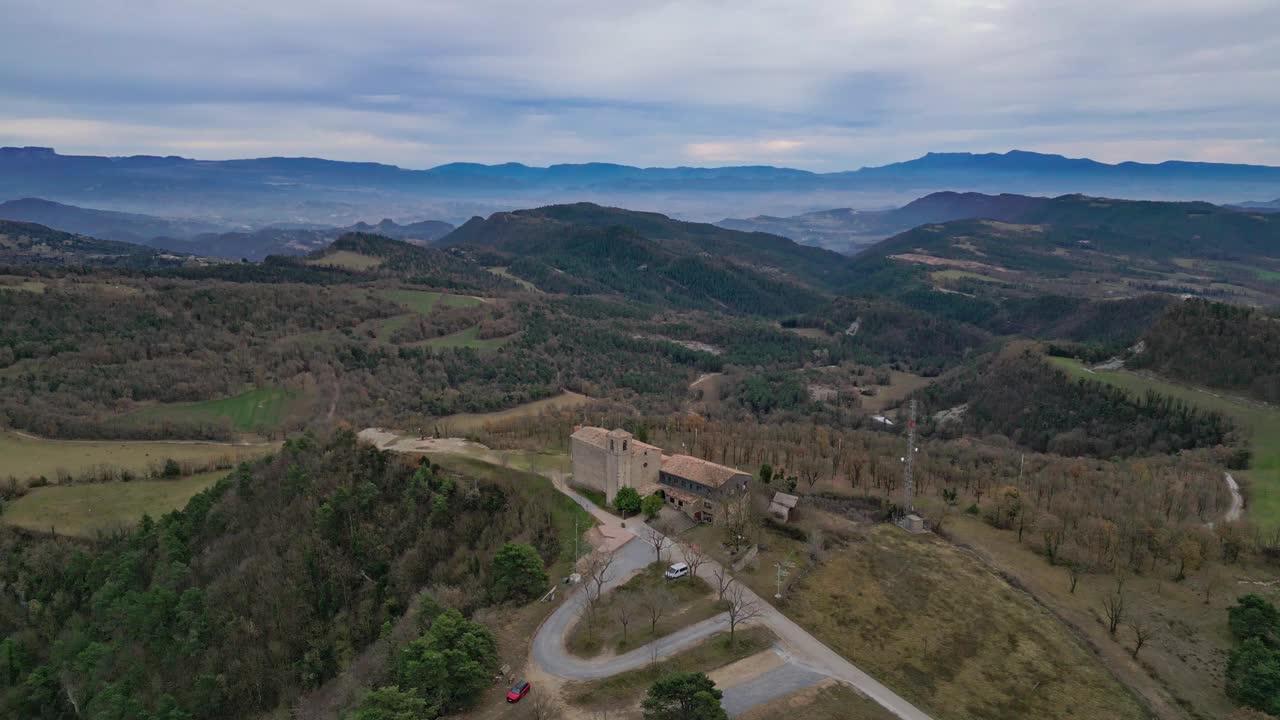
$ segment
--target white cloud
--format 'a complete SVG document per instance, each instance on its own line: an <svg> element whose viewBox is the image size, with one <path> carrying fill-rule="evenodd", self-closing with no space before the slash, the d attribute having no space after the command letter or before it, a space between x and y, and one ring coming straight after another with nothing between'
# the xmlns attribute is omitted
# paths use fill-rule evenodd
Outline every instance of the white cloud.
<svg viewBox="0 0 1280 720"><path fill-rule="evenodd" d="M1189 159L1239 158L1280 164L1275 118L1280 108L1280 33L1275 33L1275 0L986 1L894 0L685 0L681 2L441 0L280 0L251 4L195 0L181 3L0 0L0 142L57 144L65 152L163 152L220 157L257 152L380 159L417 167L452 160L549 162L607 160L645 164L770 162L834 170L894 160L932 150L1033 148L1120 159L1165 152Z"/></svg>

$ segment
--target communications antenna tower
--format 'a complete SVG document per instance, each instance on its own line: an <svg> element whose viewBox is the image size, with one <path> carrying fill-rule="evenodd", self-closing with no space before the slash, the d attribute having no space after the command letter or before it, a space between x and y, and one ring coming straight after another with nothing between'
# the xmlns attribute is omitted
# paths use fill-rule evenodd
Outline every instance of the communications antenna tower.
<svg viewBox="0 0 1280 720"><path fill-rule="evenodd" d="M916 452L916 401L913 397L910 402L907 438L907 450L904 459L904 478L903 483L904 505L908 513L914 511L913 501L914 497L913 463Z"/></svg>

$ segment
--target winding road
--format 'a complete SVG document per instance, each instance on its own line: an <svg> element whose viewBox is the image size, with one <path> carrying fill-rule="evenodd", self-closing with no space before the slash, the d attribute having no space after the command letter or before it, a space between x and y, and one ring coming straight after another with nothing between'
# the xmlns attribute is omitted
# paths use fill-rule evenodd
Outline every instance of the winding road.
<svg viewBox="0 0 1280 720"><path fill-rule="evenodd" d="M929 716L846 660L755 594L750 592L750 597L764 609L754 623L769 628L779 640L773 651L782 658L782 664L749 680L724 688L723 705L732 717L748 709L813 685L830 678L852 686L903 720L932 720ZM569 680L595 680L642 667L657 659L665 658L694 646L714 634L728 629L727 615L723 614L697 623L635 650L608 659L587 660L570 655L565 646L566 634L583 609L586 592L581 588L569 596L541 625L532 642L531 660L544 672ZM605 512L567 486L561 478L552 478L556 488L574 500L602 523L605 536L615 538L615 557L610 578L605 585L606 590L614 588L650 563L654 557L652 547L643 541L637 541L617 517ZM709 561L700 568L699 575L712 582L715 564Z"/></svg>

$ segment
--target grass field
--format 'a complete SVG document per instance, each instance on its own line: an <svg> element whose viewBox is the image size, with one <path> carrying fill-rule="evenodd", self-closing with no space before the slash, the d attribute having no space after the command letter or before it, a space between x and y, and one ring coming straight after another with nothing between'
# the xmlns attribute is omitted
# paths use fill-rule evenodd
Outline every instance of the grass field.
<svg viewBox="0 0 1280 720"><path fill-rule="evenodd" d="M484 302L481 298L470 296L457 295L428 291L401 289L383 290L380 295L384 298L400 305L416 313L424 315L430 314L437 304L441 304L446 307L471 307L479 305Z"/></svg>
<svg viewBox="0 0 1280 720"><path fill-rule="evenodd" d="M1002 280L970 271L953 268L930 273L931 278L942 280L956 280L967 279L991 283L1002 283Z"/></svg>
<svg viewBox="0 0 1280 720"><path fill-rule="evenodd" d="M518 277L510 273L507 267L489 267L485 269L494 274L512 281L516 283L528 291L538 293L543 293L536 286L528 281Z"/></svg>
<svg viewBox="0 0 1280 720"><path fill-rule="evenodd" d="M604 596L600 602L594 621L585 619L575 624L568 634L566 644L571 652L582 657L592 657L606 650L620 654L723 612L707 582L699 577L689 577L674 581L665 580L664 574L668 563L653 563L626 582ZM615 615L618 604L624 595L635 598L647 590L664 586L672 593L675 603L653 627L643 610L637 609L632 613L625 640Z"/></svg>
<svg viewBox="0 0 1280 720"><path fill-rule="evenodd" d="M889 405L904 399L912 393L930 383L932 379L910 373L894 370L890 370L890 386L876 386L877 394L873 396L864 394L861 398L862 407L871 412L879 412Z"/></svg>
<svg viewBox="0 0 1280 720"><path fill-rule="evenodd" d="M0 521L6 524L34 531L52 531L62 535L93 537L98 533L133 526L147 513L156 518L167 512L184 507L190 498L227 475L227 470L199 474L180 479L83 484L36 488L7 507Z"/></svg>
<svg viewBox="0 0 1280 720"><path fill-rule="evenodd" d="M423 341L421 345L436 349L465 348L471 348L482 352L495 350L509 341L510 337L504 337L484 339L477 338L479 326L473 326L464 330L444 336Z"/></svg>
<svg viewBox="0 0 1280 720"><path fill-rule="evenodd" d="M0 290L12 290L43 293L47 287L45 283L18 276L0 276Z"/></svg>
<svg viewBox="0 0 1280 720"><path fill-rule="evenodd" d="M939 720L1066 720L1119 720L1145 717L1136 700L1052 615L968 554L931 535L911 536L890 525L875 525L841 547L828 548L825 559L789 590L781 609L820 640ZM803 545L769 532L755 570L737 574L757 592L771 598L775 591L774 563L794 552L803 564Z"/></svg>
<svg viewBox="0 0 1280 720"><path fill-rule="evenodd" d="M1123 370L1116 371L1088 370L1077 360L1051 356L1050 361L1073 376L1101 381L1141 396L1149 390L1183 400L1201 408L1220 412L1229 417L1249 433L1253 455L1250 470L1232 474L1244 484L1248 499L1247 513L1252 520L1263 528L1274 529L1280 526L1280 408L1273 407L1229 397Z"/></svg>
<svg viewBox="0 0 1280 720"><path fill-rule="evenodd" d="M319 266L328 266L337 267L360 271L373 269L383 264L383 259L343 250L326 254L322 257L308 260L307 264Z"/></svg>
<svg viewBox="0 0 1280 720"><path fill-rule="evenodd" d="M444 431L445 437L483 428L485 424L527 416L535 416L540 412L551 408L576 407L592 402L590 397L576 393L567 391L559 395L523 404L513 408L487 413L466 413L447 416L438 419L433 423Z"/></svg>
<svg viewBox="0 0 1280 720"><path fill-rule="evenodd" d="M35 439L9 432L0 432L0 478L15 477L21 479L43 476L54 482L60 472L74 476L105 466L143 473L152 467L159 467L167 458L180 462L210 462L225 458L233 462L261 455L278 447L278 443L246 446L214 443L92 441Z"/></svg>
<svg viewBox="0 0 1280 720"><path fill-rule="evenodd" d="M1209 568L1194 572L1181 582L1172 582L1173 570L1168 568L1125 577L1131 606L1130 619L1143 616L1160 627L1158 635L1142 649L1137 663L1130 655L1134 638L1129 628L1122 628L1114 640L1108 635L1100 599L1114 590L1116 580L1112 574L1084 574L1072 594L1068 572L1063 567L1050 565L1042 554L1016 540L1016 533L994 528L982 520L962 516L950 520L948 534L958 543L973 548L1084 636L1098 651L1103 661L1123 682L1145 696L1159 717L1223 718L1229 715L1232 705L1221 689L1227 655L1234 643L1227 629L1227 608L1243 592L1257 592L1274 601L1280 598L1276 587L1241 583L1274 576L1271 567L1240 564L1221 575ZM1215 583L1222 584L1206 601L1206 586Z"/></svg>
<svg viewBox="0 0 1280 720"><path fill-rule="evenodd" d="M252 390L233 397L193 403L173 403L150 406L130 413L120 418L119 422L140 425L152 425L166 422L202 422L215 423L230 421L232 429L242 432L248 432L273 429L280 426L287 417L291 407L299 398L298 392L276 388L265 388Z"/></svg>

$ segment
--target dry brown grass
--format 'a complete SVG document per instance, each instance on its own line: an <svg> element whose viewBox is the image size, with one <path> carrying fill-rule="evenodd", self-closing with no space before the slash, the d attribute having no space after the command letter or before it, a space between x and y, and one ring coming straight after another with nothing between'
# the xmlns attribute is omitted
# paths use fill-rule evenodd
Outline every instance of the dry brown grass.
<svg viewBox="0 0 1280 720"><path fill-rule="evenodd" d="M911 536L888 524L859 529L848 523L845 544L829 548L823 561L801 577L780 606L786 614L851 661L940 720L1051 720L1057 718L1116 720L1146 716L1138 702L1057 619L1020 590L1015 589L975 557L932 535ZM795 550L798 565L805 565L802 544L767 533L759 568L738 575L767 598L774 594L773 562Z"/></svg>
<svg viewBox="0 0 1280 720"><path fill-rule="evenodd" d="M1252 580L1271 579L1273 571L1232 566L1222 572L1207 570L1193 573L1180 584L1171 581L1172 573L1163 570L1126 578L1127 596L1134 611L1155 620L1159 628L1157 636L1142 648L1138 662L1129 656L1133 646L1132 632L1124 626L1113 640L1102 621L1101 597L1115 588L1114 576L1089 574L1082 577L1074 594L1070 593L1066 569L1049 565L1044 558L1025 545L1018 545L1014 534L996 529L972 518L953 520L947 533L976 551L1046 605L1054 614L1077 629L1099 653L1100 659L1127 685L1142 695L1160 718L1198 717L1207 719L1225 717L1233 707L1221 689L1226 653L1232 645L1226 622L1226 609L1240 595L1254 591L1278 601L1280 593L1273 587L1252 584ZM1214 585L1206 603L1206 584Z"/></svg>
<svg viewBox="0 0 1280 720"><path fill-rule="evenodd" d="M622 585L604 595L598 603L593 617L585 617L572 627L567 638L567 645L570 651L579 656L592 657L602 652L623 653L701 621L720 614L723 610L716 601L713 589L701 577L688 577L673 581L666 580L663 574L669 565L665 562L652 564ZM652 588L664 588L671 593L673 604L652 628L647 612L638 606L638 600L633 600L634 609L628 625L626 640L616 616L618 604L624 595L634 599Z"/></svg>
<svg viewBox="0 0 1280 720"><path fill-rule="evenodd" d="M575 392L567 391L556 396L527 403L509 409L487 413L464 413L442 417L433 422L433 426L440 427L445 436L482 429L485 425L521 417L535 416L546 410L577 407L592 402L591 398Z"/></svg>

